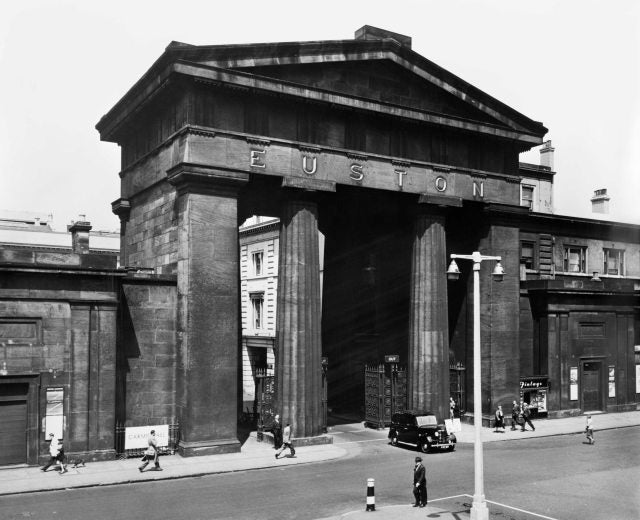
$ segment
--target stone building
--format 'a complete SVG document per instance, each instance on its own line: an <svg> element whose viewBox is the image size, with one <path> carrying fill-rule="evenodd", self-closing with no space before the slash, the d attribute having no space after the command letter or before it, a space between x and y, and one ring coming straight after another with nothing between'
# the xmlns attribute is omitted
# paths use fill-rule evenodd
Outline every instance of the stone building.
<svg viewBox="0 0 640 520"><path fill-rule="evenodd" d="M543 142L547 129L411 50L411 38L365 25L350 40L207 46L173 43L97 125L101 138L122 147L121 196L111 206L121 220L120 267L91 265L89 254L43 258L3 251L0 290L0 317L8 375L2 375L2 408L26 423L28 462L44 454L42 422L49 409L62 410L64 436L71 442L70 451L108 456L113 450L114 423L137 425L180 422L180 454L187 456L240 450L236 421L245 404L242 372L244 349L260 336L241 332L243 316L255 323L250 292L275 276L275 263L268 265L266 281L252 275L240 283L241 256L253 251L238 226L253 214L280 219L267 239L274 254L277 242L277 313L263 307L261 317L273 329L277 404L282 417L294 424L296 437L313 438L321 433L321 357L328 357L328 405L357 411L362 405L364 364L381 362L386 354L397 354L408 369L407 406L445 413L451 388L450 363L465 367L460 376L470 388L472 369L472 269L460 263L461 281L447 284L446 273L449 253L501 255L505 280L494 283L484 262L481 272L483 413L512 400L519 392L547 416L637 409L639 388L640 226L554 214L552 144ZM519 153L544 144L542 165L520 164ZM472 394L465 394L463 408L472 408ZM319 234L326 238L321 260Z"/></svg>

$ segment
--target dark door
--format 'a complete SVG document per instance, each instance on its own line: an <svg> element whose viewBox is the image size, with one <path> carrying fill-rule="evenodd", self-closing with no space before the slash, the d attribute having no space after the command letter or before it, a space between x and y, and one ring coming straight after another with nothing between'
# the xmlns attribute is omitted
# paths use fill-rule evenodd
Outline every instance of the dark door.
<svg viewBox="0 0 640 520"><path fill-rule="evenodd" d="M583 364L582 381L583 411L597 411L602 409L601 366L601 362L586 362Z"/></svg>
<svg viewBox="0 0 640 520"><path fill-rule="evenodd" d="M27 451L27 440L26 436L27 426L27 404L26 400L0 401L0 465L17 464L26 463Z"/></svg>

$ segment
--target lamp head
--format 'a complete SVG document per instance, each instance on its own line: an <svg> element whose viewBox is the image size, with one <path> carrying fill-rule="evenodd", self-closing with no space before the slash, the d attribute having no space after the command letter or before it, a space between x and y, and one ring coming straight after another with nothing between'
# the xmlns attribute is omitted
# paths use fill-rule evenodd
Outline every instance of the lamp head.
<svg viewBox="0 0 640 520"><path fill-rule="evenodd" d="M452 259L450 264L446 272L448 280L455 281L459 279L460 272L455 260Z"/></svg>
<svg viewBox="0 0 640 520"><path fill-rule="evenodd" d="M504 276L504 269L500 261L498 261L495 266L492 275L494 280L498 282L502 281Z"/></svg>

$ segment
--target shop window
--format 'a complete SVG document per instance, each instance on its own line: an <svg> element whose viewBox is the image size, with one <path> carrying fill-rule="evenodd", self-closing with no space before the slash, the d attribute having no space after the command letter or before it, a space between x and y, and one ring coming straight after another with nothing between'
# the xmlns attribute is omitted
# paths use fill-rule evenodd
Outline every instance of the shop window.
<svg viewBox="0 0 640 520"><path fill-rule="evenodd" d="M586 247L572 246L568 246L564 248L564 272L571 273L586 273L587 266L586 265Z"/></svg>
<svg viewBox="0 0 640 520"><path fill-rule="evenodd" d="M252 308L252 324L254 329L257 330L263 329L263 317L264 297L264 293L252 293L250 296Z"/></svg>
<svg viewBox="0 0 640 520"><path fill-rule="evenodd" d="M603 251L604 253L604 260L603 273L609 275L624 276L624 251L622 250L605 248Z"/></svg>
<svg viewBox="0 0 640 520"><path fill-rule="evenodd" d="M253 270L254 276L262 276L263 272L263 255L264 255L263 251L256 251L252 253L252 260Z"/></svg>
<svg viewBox="0 0 640 520"><path fill-rule="evenodd" d="M64 389L60 387L52 387L46 389L45 431L45 439L49 439L49 434L53 433L56 439L63 439L64 424L63 403L64 393Z"/></svg>
<svg viewBox="0 0 640 520"><path fill-rule="evenodd" d="M526 269L536 269L535 254L535 243L526 241L522 241L521 244L521 264L525 265Z"/></svg>
<svg viewBox="0 0 640 520"><path fill-rule="evenodd" d="M531 210L533 210L534 194L534 186L522 184L521 187L521 206L527 207Z"/></svg>

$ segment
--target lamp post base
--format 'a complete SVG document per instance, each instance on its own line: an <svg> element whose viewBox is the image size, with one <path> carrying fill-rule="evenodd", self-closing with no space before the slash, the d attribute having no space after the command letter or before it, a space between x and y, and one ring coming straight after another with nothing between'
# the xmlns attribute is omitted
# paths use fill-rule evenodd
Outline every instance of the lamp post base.
<svg viewBox="0 0 640 520"><path fill-rule="evenodd" d="M470 513L470 520L489 520L489 513L488 509L484 500L477 500L475 496Z"/></svg>

